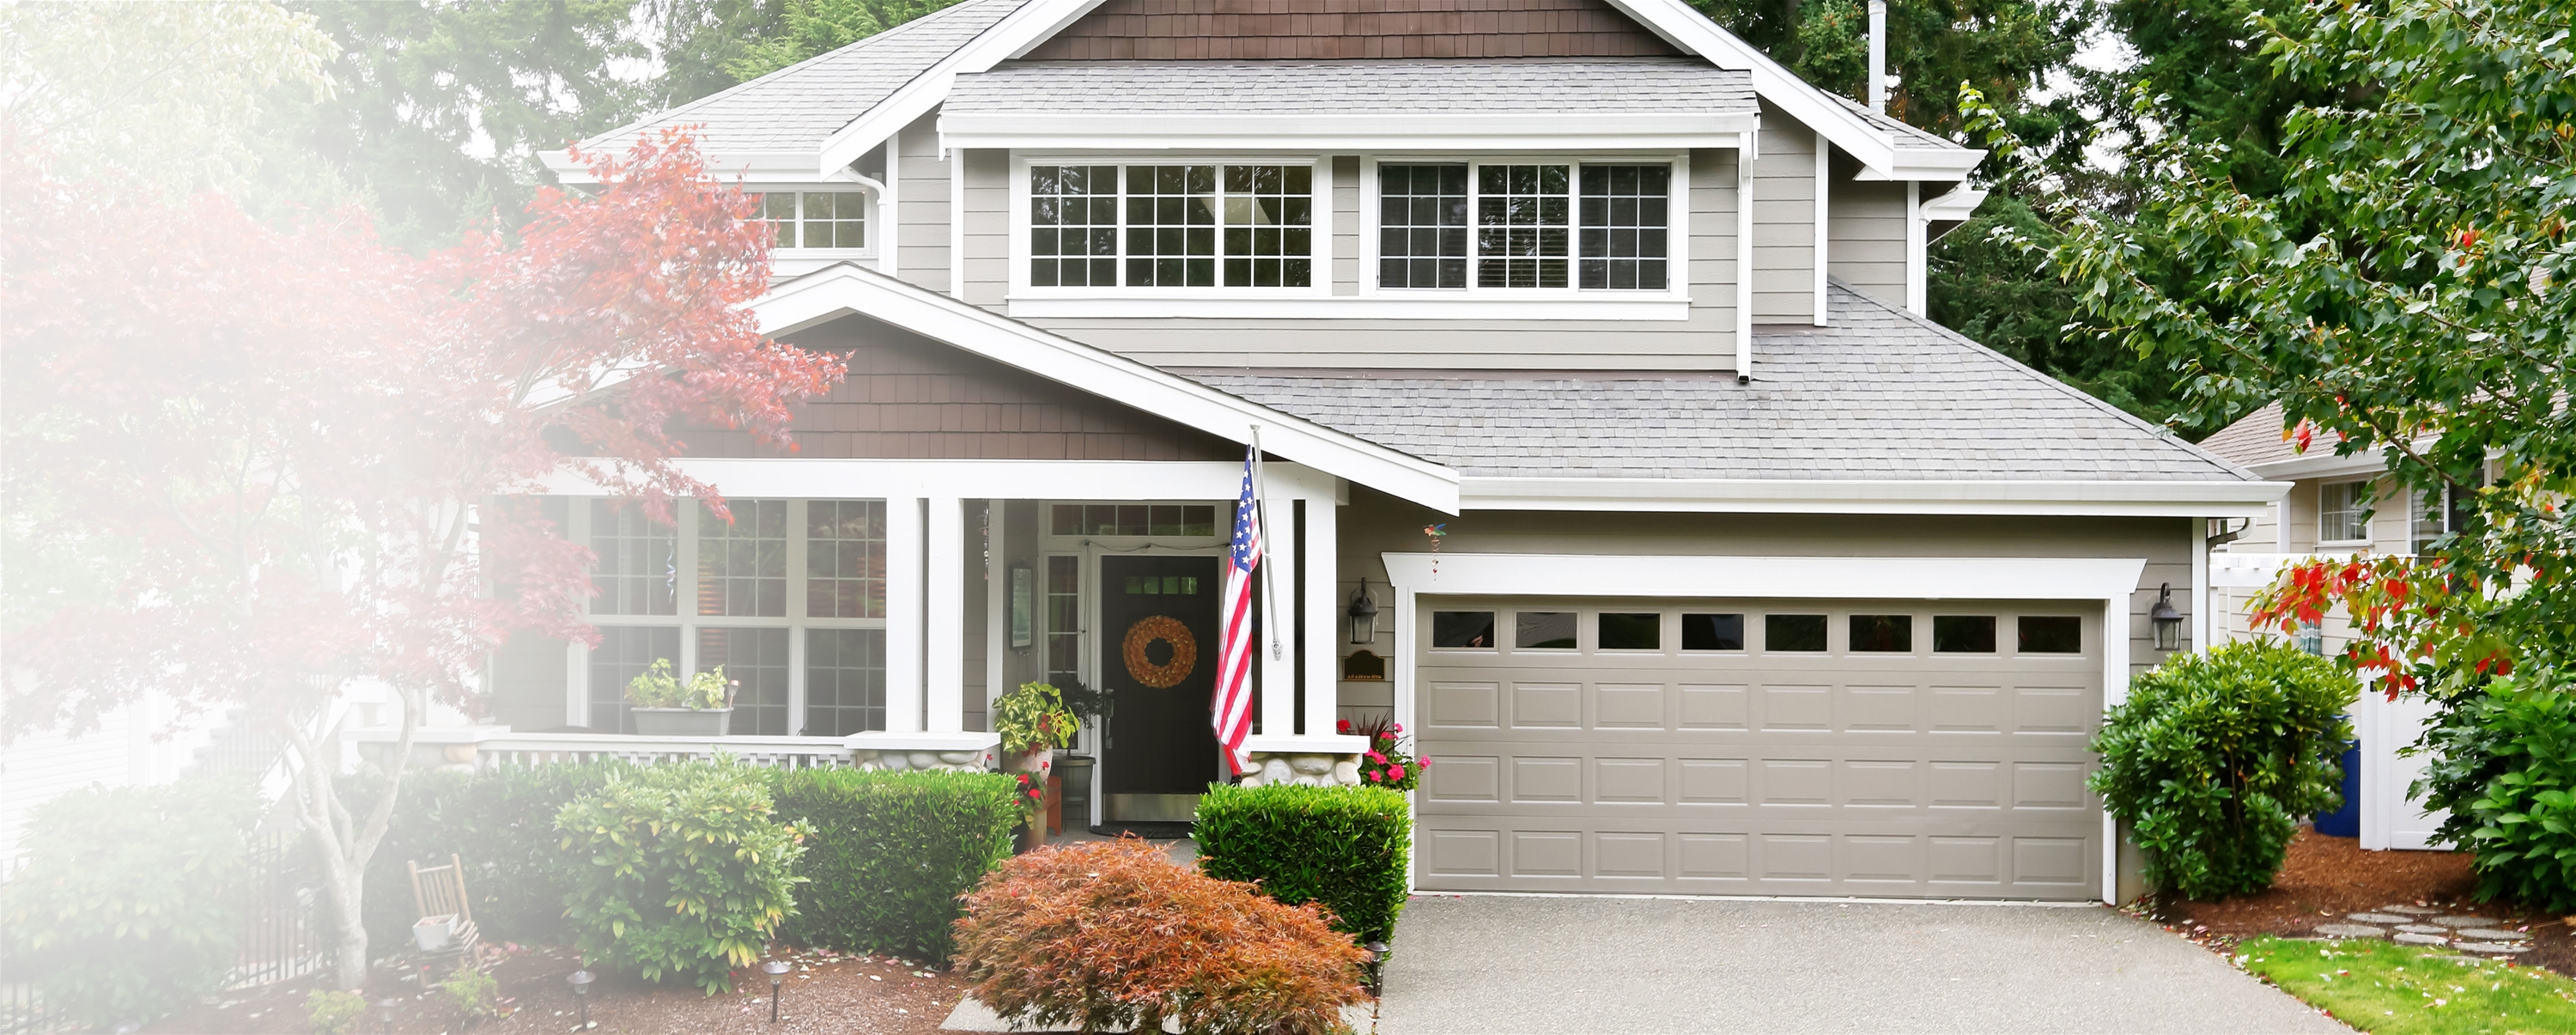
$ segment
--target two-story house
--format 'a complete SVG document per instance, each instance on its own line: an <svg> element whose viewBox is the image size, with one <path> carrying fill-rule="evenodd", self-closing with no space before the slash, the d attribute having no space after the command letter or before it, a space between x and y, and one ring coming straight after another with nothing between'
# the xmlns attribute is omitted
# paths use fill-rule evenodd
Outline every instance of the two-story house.
<svg viewBox="0 0 2576 1035"><path fill-rule="evenodd" d="M2085 789L2087 735L2133 671L2203 641L2206 519L2261 513L2278 486L1924 320L1926 242L1973 211L1975 152L1810 86L1676 0L968 0L944 11L587 142L606 150L663 127L695 126L715 165L764 195L779 235L775 287L755 308L770 334L849 356L848 382L799 409L795 456L701 435L688 466L727 494L737 521L654 526L568 480L559 504L569 533L599 551L598 646L515 642L494 659L490 725L440 733L456 762L707 748L628 735L619 688L656 657L743 680L730 748L748 756L890 767L977 764L989 699L1026 680L1084 681L1120 700L1107 728L1087 732L1094 823L1176 820L1224 769L1208 726L1218 572L1248 442L1265 455L1269 539L1255 740L1271 777L1321 781L1363 745L1337 719L1391 717L1437 762L1415 799L1419 889L2094 899L2121 891L2115 828Z"/></svg>

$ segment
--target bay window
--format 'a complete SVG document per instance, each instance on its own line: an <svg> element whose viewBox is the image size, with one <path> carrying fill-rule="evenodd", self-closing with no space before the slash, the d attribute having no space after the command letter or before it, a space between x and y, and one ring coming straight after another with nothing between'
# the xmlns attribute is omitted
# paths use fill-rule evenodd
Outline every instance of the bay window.
<svg viewBox="0 0 2576 1035"><path fill-rule="evenodd" d="M1509 162L1505 163L1391 163L1378 166L1378 286L1382 289L1518 289L1669 290L1672 166L1664 163Z"/></svg>
<svg viewBox="0 0 2576 1035"><path fill-rule="evenodd" d="M1313 170L1310 165L1281 163L1034 165L1028 169L1027 277L1031 287L1224 288L1310 288L1313 284Z"/></svg>

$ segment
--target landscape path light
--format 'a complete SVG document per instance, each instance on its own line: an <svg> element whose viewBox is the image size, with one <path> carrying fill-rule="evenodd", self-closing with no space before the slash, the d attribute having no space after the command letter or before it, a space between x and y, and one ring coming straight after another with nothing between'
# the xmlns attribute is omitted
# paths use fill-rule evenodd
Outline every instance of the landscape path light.
<svg viewBox="0 0 2576 1035"><path fill-rule="evenodd" d="M393 1034L396 1011L402 1001L399 997L388 997L378 1002L383 1023L382 1030L388 1035Z"/></svg>
<svg viewBox="0 0 2576 1035"><path fill-rule="evenodd" d="M580 1011L580 1021L576 1030L587 1030L593 1027L587 1016L587 993L589 987L596 978L586 970L577 970L567 978L575 995Z"/></svg>
<svg viewBox="0 0 2576 1035"><path fill-rule="evenodd" d="M767 975L772 988L772 999L770 1015L770 1022L774 1024L778 1019L779 998L784 976L789 972L790 966L786 961L774 959L763 963L761 969Z"/></svg>

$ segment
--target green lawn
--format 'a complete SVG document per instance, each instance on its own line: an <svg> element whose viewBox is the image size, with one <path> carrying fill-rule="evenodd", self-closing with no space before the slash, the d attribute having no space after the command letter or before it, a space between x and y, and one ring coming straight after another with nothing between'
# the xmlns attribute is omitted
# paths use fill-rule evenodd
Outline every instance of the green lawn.
<svg viewBox="0 0 2576 1035"><path fill-rule="evenodd" d="M2576 982L2549 971L2461 957L2445 950L2366 940L2332 942L2293 940L2267 936L2239 945L2239 964L2304 1001L2361 1030L2382 1035L2468 1035L2472 1033L2576 1033Z"/></svg>

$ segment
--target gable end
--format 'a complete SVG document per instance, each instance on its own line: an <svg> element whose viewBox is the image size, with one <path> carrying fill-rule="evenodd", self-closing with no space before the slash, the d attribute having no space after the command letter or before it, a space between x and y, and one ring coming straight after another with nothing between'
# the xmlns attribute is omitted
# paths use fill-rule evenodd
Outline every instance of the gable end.
<svg viewBox="0 0 2576 1035"><path fill-rule="evenodd" d="M1683 53L1602 0L1109 0L1023 56L1031 60L1316 60L1434 58L1679 56Z"/></svg>

